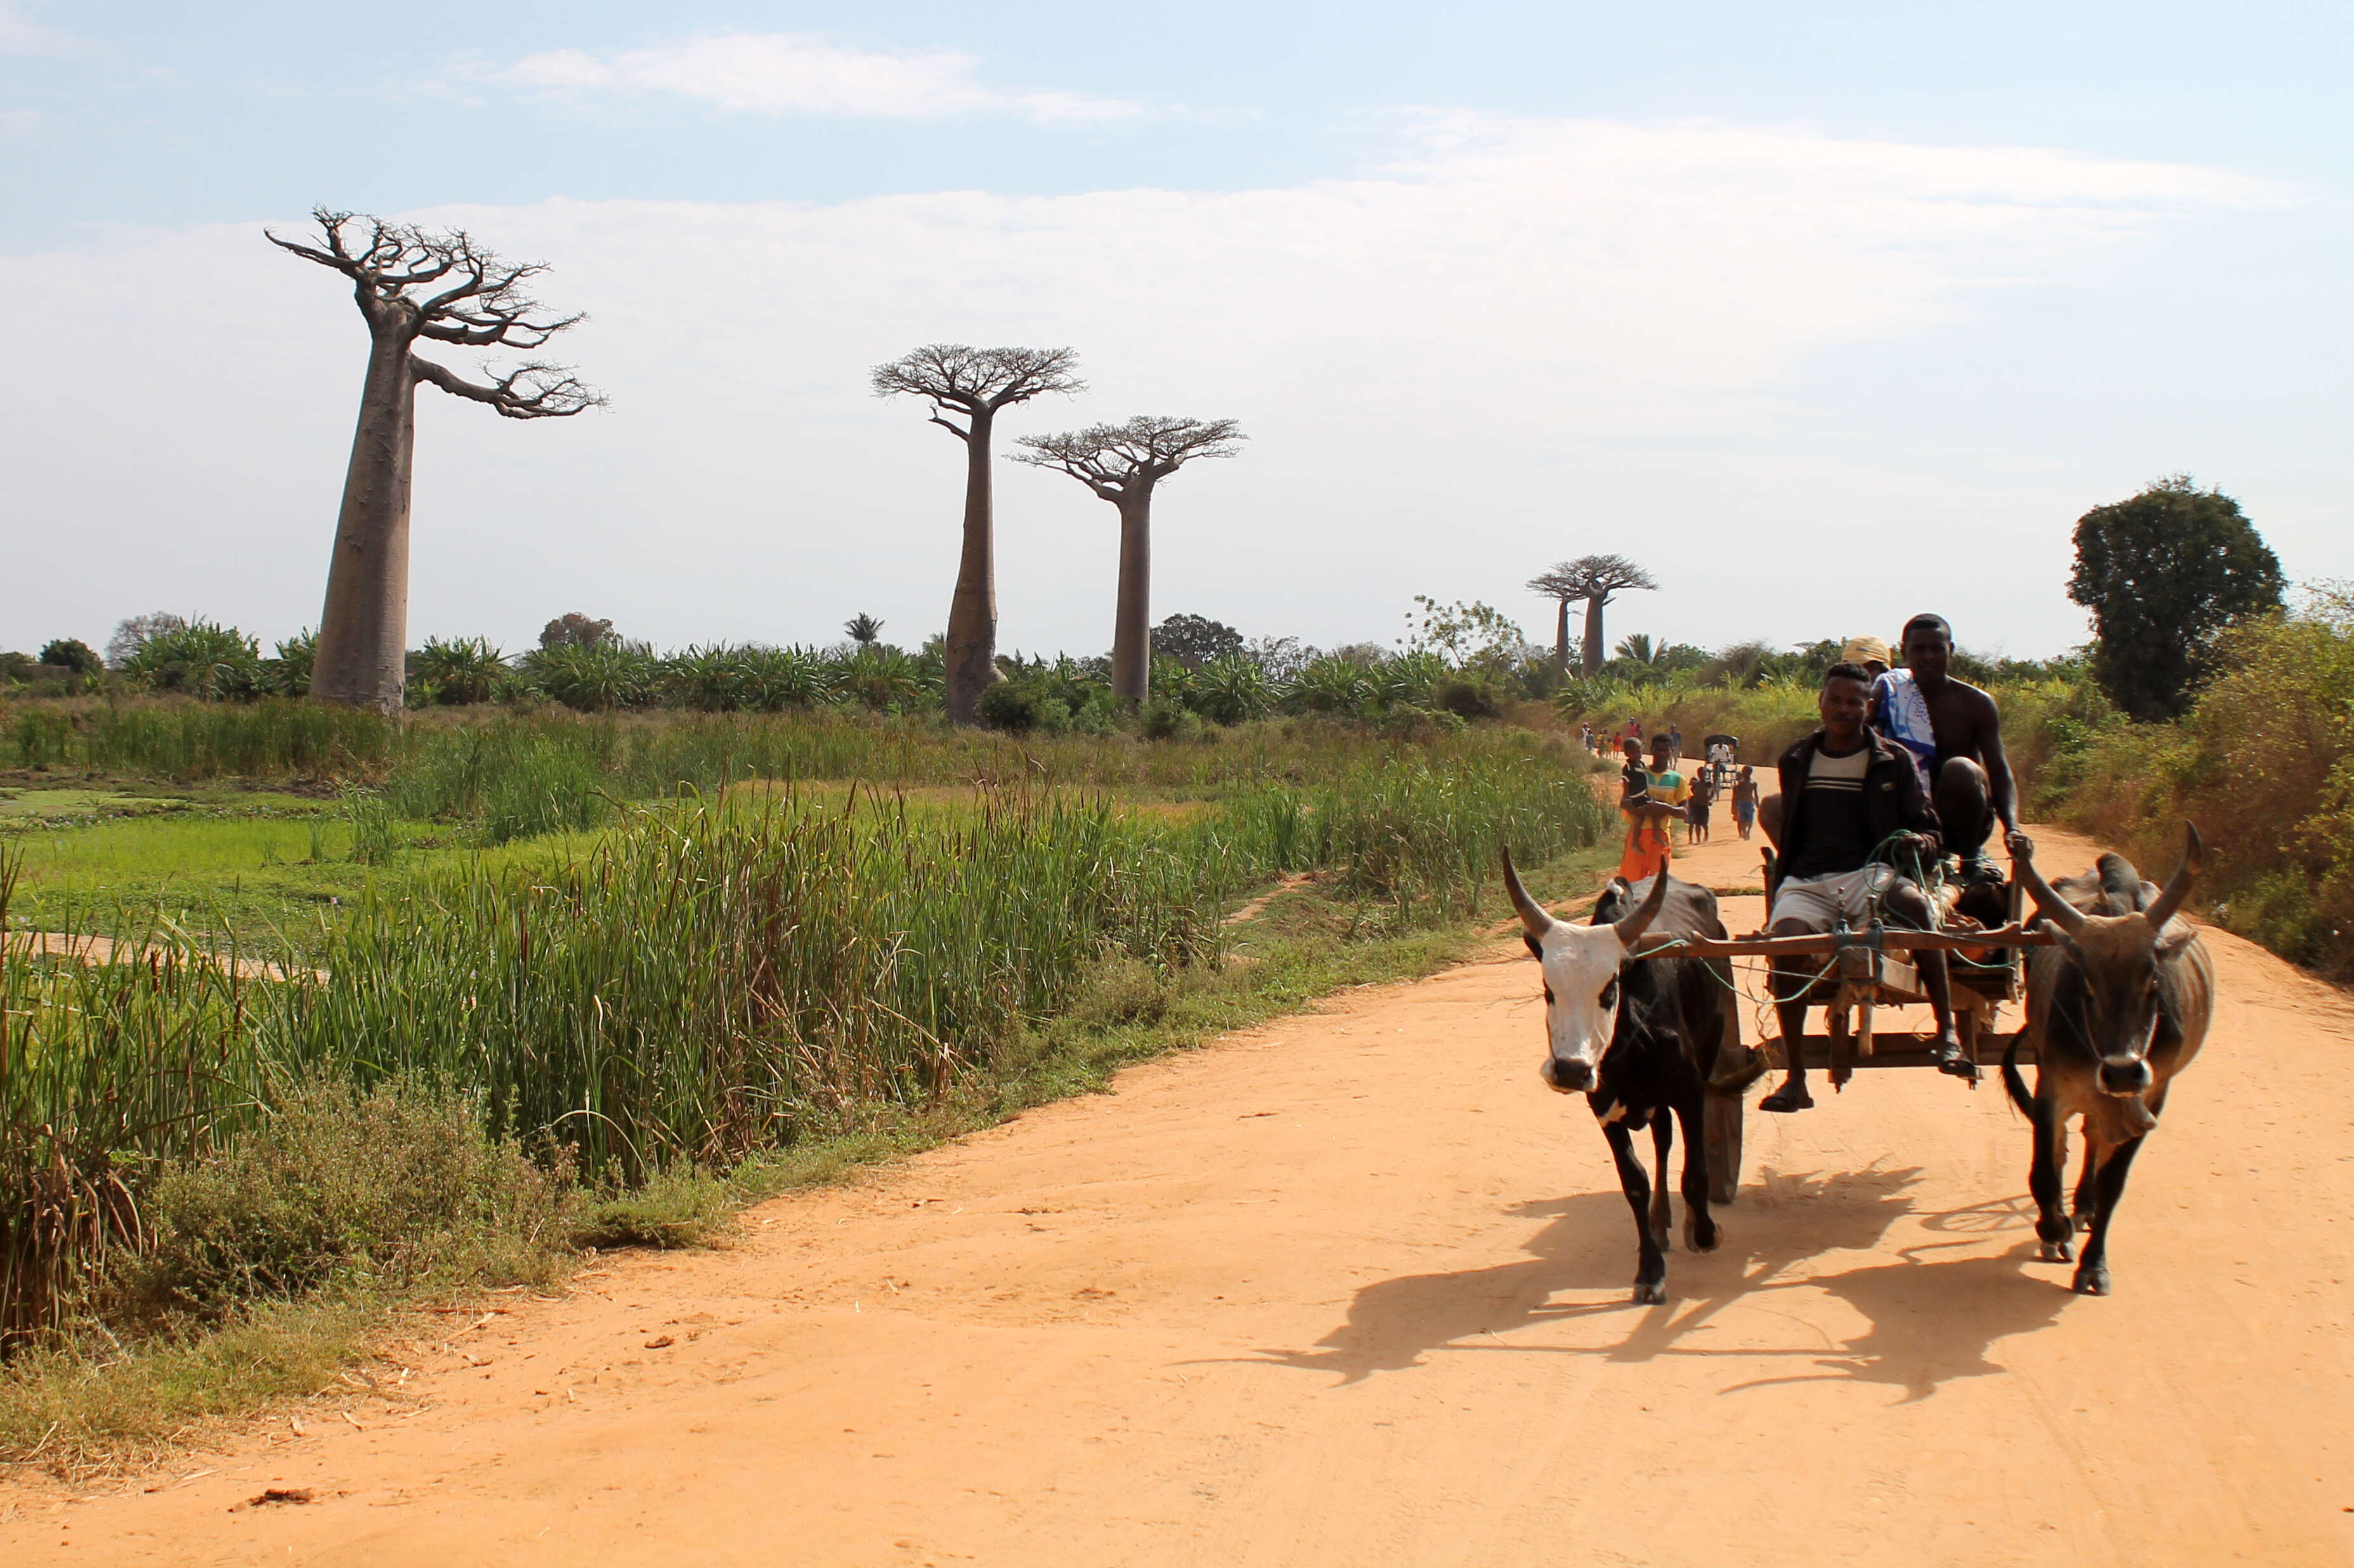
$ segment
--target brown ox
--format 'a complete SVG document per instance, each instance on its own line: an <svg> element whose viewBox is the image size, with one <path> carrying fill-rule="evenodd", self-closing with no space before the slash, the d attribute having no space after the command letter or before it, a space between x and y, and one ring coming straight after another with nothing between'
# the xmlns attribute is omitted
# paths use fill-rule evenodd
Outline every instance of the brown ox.
<svg viewBox="0 0 2354 1568"><path fill-rule="evenodd" d="M2030 1180L2043 1260L2066 1262L2074 1229L2090 1229L2073 1284L2081 1294L2106 1295L2111 1287L2105 1245L2132 1161L2164 1107L2171 1080L2197 1055L2211 1022L2214 988L2211 959L2190 924L2176 917L2200 866L2201 842L2192 827L2183 860L2163 890L2148 884L2124 857L2105 853L2087 874L2048 885L2025 855L2015 858L2017 874L2061 938L2056 946L2031 950L2027 969L2026 1022L2004 1057L2003 1076L2009 1097L2034 1124L2034 1150ZM2067 1120L2081 1116L2086 1148L2071 1217L2060 1205ZM2036 1090L2029 1095L2017 1066L2021 1044L2033 1046L2038 1065Z"/></svg>

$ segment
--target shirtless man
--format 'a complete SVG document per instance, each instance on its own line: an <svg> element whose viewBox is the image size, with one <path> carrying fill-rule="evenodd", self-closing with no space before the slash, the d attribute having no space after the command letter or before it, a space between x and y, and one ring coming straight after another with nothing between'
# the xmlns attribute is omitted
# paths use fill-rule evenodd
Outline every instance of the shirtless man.
<svg viewBox="0 0 2354 1568"><path fill-rule="evenodd" d="M2005 830L2004 845L2012 856L2032 852L2032 842L2019 829L2016 785L2004 751L1998 707L1988 693L1948 674L1954 640L1944 618L1925 613L1913 617L1903 629L1902 646L1907 668L1881 674L1872 685L1872 721L1873 728L1912 754L1941 824L1946 851L1959 856L1964 883L1998 883L2003 879L1986 857L1985 846L1998 820Z"/></svg>

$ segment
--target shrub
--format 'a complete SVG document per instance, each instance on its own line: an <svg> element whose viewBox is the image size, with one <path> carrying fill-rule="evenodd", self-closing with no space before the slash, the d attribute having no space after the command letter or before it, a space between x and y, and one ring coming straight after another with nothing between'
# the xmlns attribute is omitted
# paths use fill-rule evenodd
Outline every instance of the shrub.
<svg viewBox="0 0 2354 1568"><path fill-rule="evenodd" d="M1430 699L1433 707L1465 719L1498 717L1502 693L1494 680L1474 672L1463 671L1449 675L1432 685Z"/></svg>
<svg viewBox="0 0 2354 1568"><path fill-rule="evenodd" d="M161 631L143 641L123 662L122 673L135 683L149 690L184 694L207 699L258 694L261 662L255 640L230 627L200 619L184 626Z"/></svg>
<svg viewBox="0 0 2354 1568"><path fill-rule="evenodd" d="M1044 705L1048 701L1036 683L1025 680L1003 680L984 689L979 704L980 715L988 726L1018 734L1029 732L1040 725ZM1063 708L1063 717L1067 720L1068 709Z"/></svg>
<svg viewBox="0 0 2354 1568"><path fill-rule="evenodd" d="M430 691L430 701L446 705L465 705L491 701L507 667L503 652L483 638L464 638L450 641L431 637L422 650L409 657L408 671L414 691ZM423 698L414 695L411 700L423 705Z"/></svg>
<svg viewBox="0 0 2354 1568"><path fill-rule="evenodd" d="M47 643L41 650L38 660L42 665L65 669L82 675L96 675L103 672L103 662L98 653L87 644L76 639L57 639Z"/></svg>
<svg viewBox="0 0 2354 1568"><path fill-rule="evenodd" d="M465 1097L418 1079L391 1079L366 1090L315 1075L287 1082L260 1125L225 1154L173 1162L153 1185L147 1207L154 1240L128 1279L133 1300L151 1310L217 1318L245 1302L293 1296L339 1283L412 1284L426 1277L546 1278L567 1238L575 1192L565 1173L537 1169L514 1146L490 1139L482 1116Z"/></svg>

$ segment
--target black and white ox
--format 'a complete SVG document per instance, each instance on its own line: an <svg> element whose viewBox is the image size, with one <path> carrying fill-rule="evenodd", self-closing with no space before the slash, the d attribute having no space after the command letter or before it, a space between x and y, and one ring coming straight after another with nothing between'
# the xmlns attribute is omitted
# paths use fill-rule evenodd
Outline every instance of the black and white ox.
<svg viewBox="0 0 2354 1568"><path fill-rule="evenodd" d="M2043 1260L2069 1262L2073 1231L2090 1229L2073 1284L2081 1294L2106 1295L2110 1288L2105 1243L2133 1160L2165 1107L2171 1081L2197 1055L2211 1023L2215 986L2210 956L2189 922L2176 918L2200 864L2201 844L2193 827L2183 860L2162 891L2121 856L2105 853L2090 873L2048 885L2025 856L2015 860L2018 874L2061 939L2056 946L2030 950L2027 966L2026 1022L2004 1057L2003 1075L2008 1094L2033 1125L2034 1147L2030 1180ZM2060 1207L2067 1121L2080 1116L2086 1148L2070 1215ZM2017 1066L2020 1046L2032 1045L2038 1065L2036 1090L2030 1096Z"/></svg>
<svg viewBox="0 0 2354 1568"><path fill-rule="evenodd" d="M1642 1304L1663 1303L1670 1234L1669 1164L1676 1120L1682 1123L1686 1149L1681 1188L1686 1209L1685 1245L1696 1253L1714 1250L1720 1237L1709 1210L1709 1161L1703 1131L1704 1098L1723 1039L1730 986L1721 960L1642 954L1680 938L1724 938L1714 897L1707 889L1661 875L1633 885L1614 878L1585 927L1557 922L1524 890L1507 851L1502 860L1506 885L1522 920L1527 945L1543 968L1549 1050L1541 1075L1557 1093L1585 1093L1607 1141L1638 1230L1639 1259L1633 1300ZM1649 1126L1659 1175L1655 1190L1633 1148L1632 1134Z"/></svg>

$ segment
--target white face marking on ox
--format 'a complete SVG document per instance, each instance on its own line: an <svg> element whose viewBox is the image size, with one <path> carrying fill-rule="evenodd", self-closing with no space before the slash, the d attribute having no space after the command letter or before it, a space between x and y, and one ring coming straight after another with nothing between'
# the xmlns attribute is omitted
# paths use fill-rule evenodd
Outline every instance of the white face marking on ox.
<svg viewBox="0 0 2354 1568"><path fill-rule="evenodd" d="M1653 877L1636 908L1608 925L1567 925L1556 920L1526 894L1506 850L1501 858L1506 887L1521 917L1525 940L1541 963L1545 985L1549 1052L1541 1074L1549 1086L1567 1094L1594 1089L1600 1063L1610 1044L1619 1007L1619 966L1661 911L1670 885L1665 874ZM1622 904L1636 891L1621 878L1611 885Z"/></svg>
<svg viewBox="0 0 2354 1568"><path fill-rule="evenodd" d="M1618 970L1629 948L1614 925L1579 926L1555 922L1536 944L1547 993L1546 1015L1549 1054L1540 1071L1548 1086L1562 1093L1584 1092L1594 1087L1602 1058L1613 1035L1619 1001Z"/></svg>

